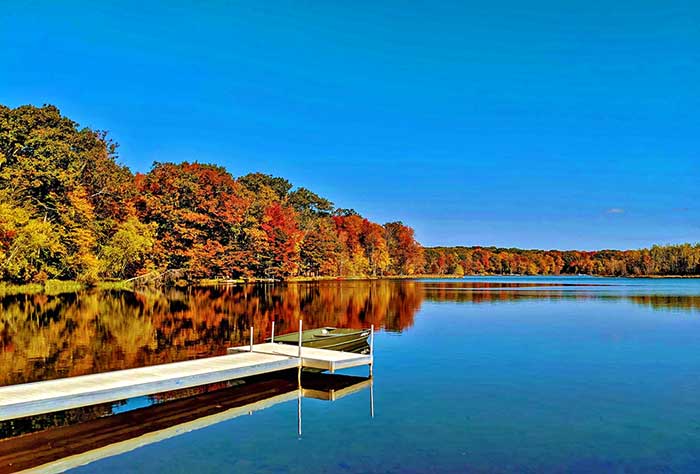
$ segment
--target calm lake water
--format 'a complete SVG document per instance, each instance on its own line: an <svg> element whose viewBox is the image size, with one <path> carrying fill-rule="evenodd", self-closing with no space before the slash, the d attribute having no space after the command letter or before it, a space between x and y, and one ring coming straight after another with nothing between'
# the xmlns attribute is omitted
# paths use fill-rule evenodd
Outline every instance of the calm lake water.
<svg viewBox="0 0 700 474"><path fill-rule="evenodd" d="M373 384L374 418L370 417L370 391L366 388L334 402L305 398L302 402L303 435L297 436L297 401L289 399L249 415L226 420L80 467L75 472L103 472L388 473L671 472L700 472L700 280L661 279L543 278L514 277L453 280L338 282L311 284L234 286L144 293L90 291L59 296L16 296L0 298L0 386L221 354L230 346L247 342L249 324L256 326L258 342L269 335L271 318L276 318L278 332L294 331L300 316L306 326L377 327ZM121 404L121 411L140 406L138 400ZM346 372L366 377L366 368Z"/></svg>

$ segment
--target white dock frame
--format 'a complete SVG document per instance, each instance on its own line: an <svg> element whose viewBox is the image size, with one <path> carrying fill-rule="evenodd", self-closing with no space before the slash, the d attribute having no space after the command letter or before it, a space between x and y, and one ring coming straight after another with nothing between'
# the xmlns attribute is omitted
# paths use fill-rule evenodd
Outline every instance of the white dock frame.
<svg viewBox="0 0 700 474"><path fill-rule="evenodd" d="M372 327L370 353L366 355L305 347L301 345L302 320L299 320L299 346L272 343L254 344L254 328L250 328L250 345L229 350L229 355L130 369L23 384L0 387L0 421L137 397L284 370L308 368L335 371L347 368L368 365L372 374L374 332Z"/></svg>

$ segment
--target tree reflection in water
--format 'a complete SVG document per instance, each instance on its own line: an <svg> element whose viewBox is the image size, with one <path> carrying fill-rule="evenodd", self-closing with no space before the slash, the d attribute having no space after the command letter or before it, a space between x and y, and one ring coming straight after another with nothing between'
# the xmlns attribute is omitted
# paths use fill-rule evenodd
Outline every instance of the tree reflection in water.
<svg viewBox="0 0 700 474"><path fill-rule="evenodd" d="M622 299L654 308L700 311L700 296L664 295L622 295L598 291L602 285L578 285L575 292L565 283L442 282L381 280L309 283L244 285L130 292L89 290L59 295L14 295L0 298L0 385L21 383L164 363L222 354L232 345L246 344L250 325L255 326L257 342L269 336L273 317L279 334L296 330L298 320L303 319L306 328L328 326L359 328L374 324L377 329L400 331L411 326L423 300L474 303L495 303L534 299L588 299L599 298Z"/></svg>
<svg viewBox="0 0 700 474"><path fill-rule="evenodd" d="M227 347L248 343L248 326L254 325L258 342L270 335L273 317L279 334L296 330L300 318L308 328L327 326L358 328L371 325L391 331L399 331L411 325L422 299L416 282L358 282L276 285L245 285L138 292L86 290L78 293L55 295L14 295L0 299L0 386L185 360L193 358L224 354Z"/></svg>

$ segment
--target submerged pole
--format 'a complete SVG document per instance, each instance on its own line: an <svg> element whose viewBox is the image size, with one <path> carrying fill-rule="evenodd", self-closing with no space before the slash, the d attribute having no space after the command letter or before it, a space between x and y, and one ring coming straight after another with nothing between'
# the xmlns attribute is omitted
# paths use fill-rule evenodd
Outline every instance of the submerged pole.
<svg viewBox="0 0 700 474"><path fill-rule="evenodd" d="M274 343L275 327L275 322L273 318L272 322L271 339L271 343Z"/></svg>
<svg viewBox="0 0 700 474"><path fill-rule="evenodd" d="M370 413L372 420L374 417L374 402L373 383L373 379L370 379Z"/></svg>
<svg viewBox="0 0 700 474"><path fill-rule="evenodd" d="M250 346L249 351L252 352L253 352L253 346L254 332L254 328L252 325L250 328Z"/></svg>
<svg viewBox="0 0 700 474"><path fill-rule="evenodd" d="M301 386L299 386L298 391L298 424L298 436L301 437L302 435L302 390Z"/></svg>

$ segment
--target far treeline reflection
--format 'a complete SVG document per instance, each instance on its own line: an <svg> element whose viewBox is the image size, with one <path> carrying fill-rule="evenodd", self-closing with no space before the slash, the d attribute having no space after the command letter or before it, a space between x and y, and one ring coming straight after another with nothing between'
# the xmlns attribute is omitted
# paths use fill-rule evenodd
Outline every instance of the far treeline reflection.
<svg viewBox="0 0 700 474"><path fill-rule="evenodd" d="M561 285L524 291L516 288L544 285L522 283L399 281L379 280L373 281L302 283L282 285L246 285L139 291L135 292L87 290L76 293L17 295L0 298L0 386L171 362L225 353L227 346L247 344L249 325L255 326L256 342L270 336L271 320L275 320L277 334L295 331L301 318L308 328L327 326L361 328L374 324L377 329L400 331L412 325L416 313L424 300L476 303L494 303L537 298L620 298L654 308L700 310L700 296L638 295L600 295L593 291L568 292Z"/></svg>

